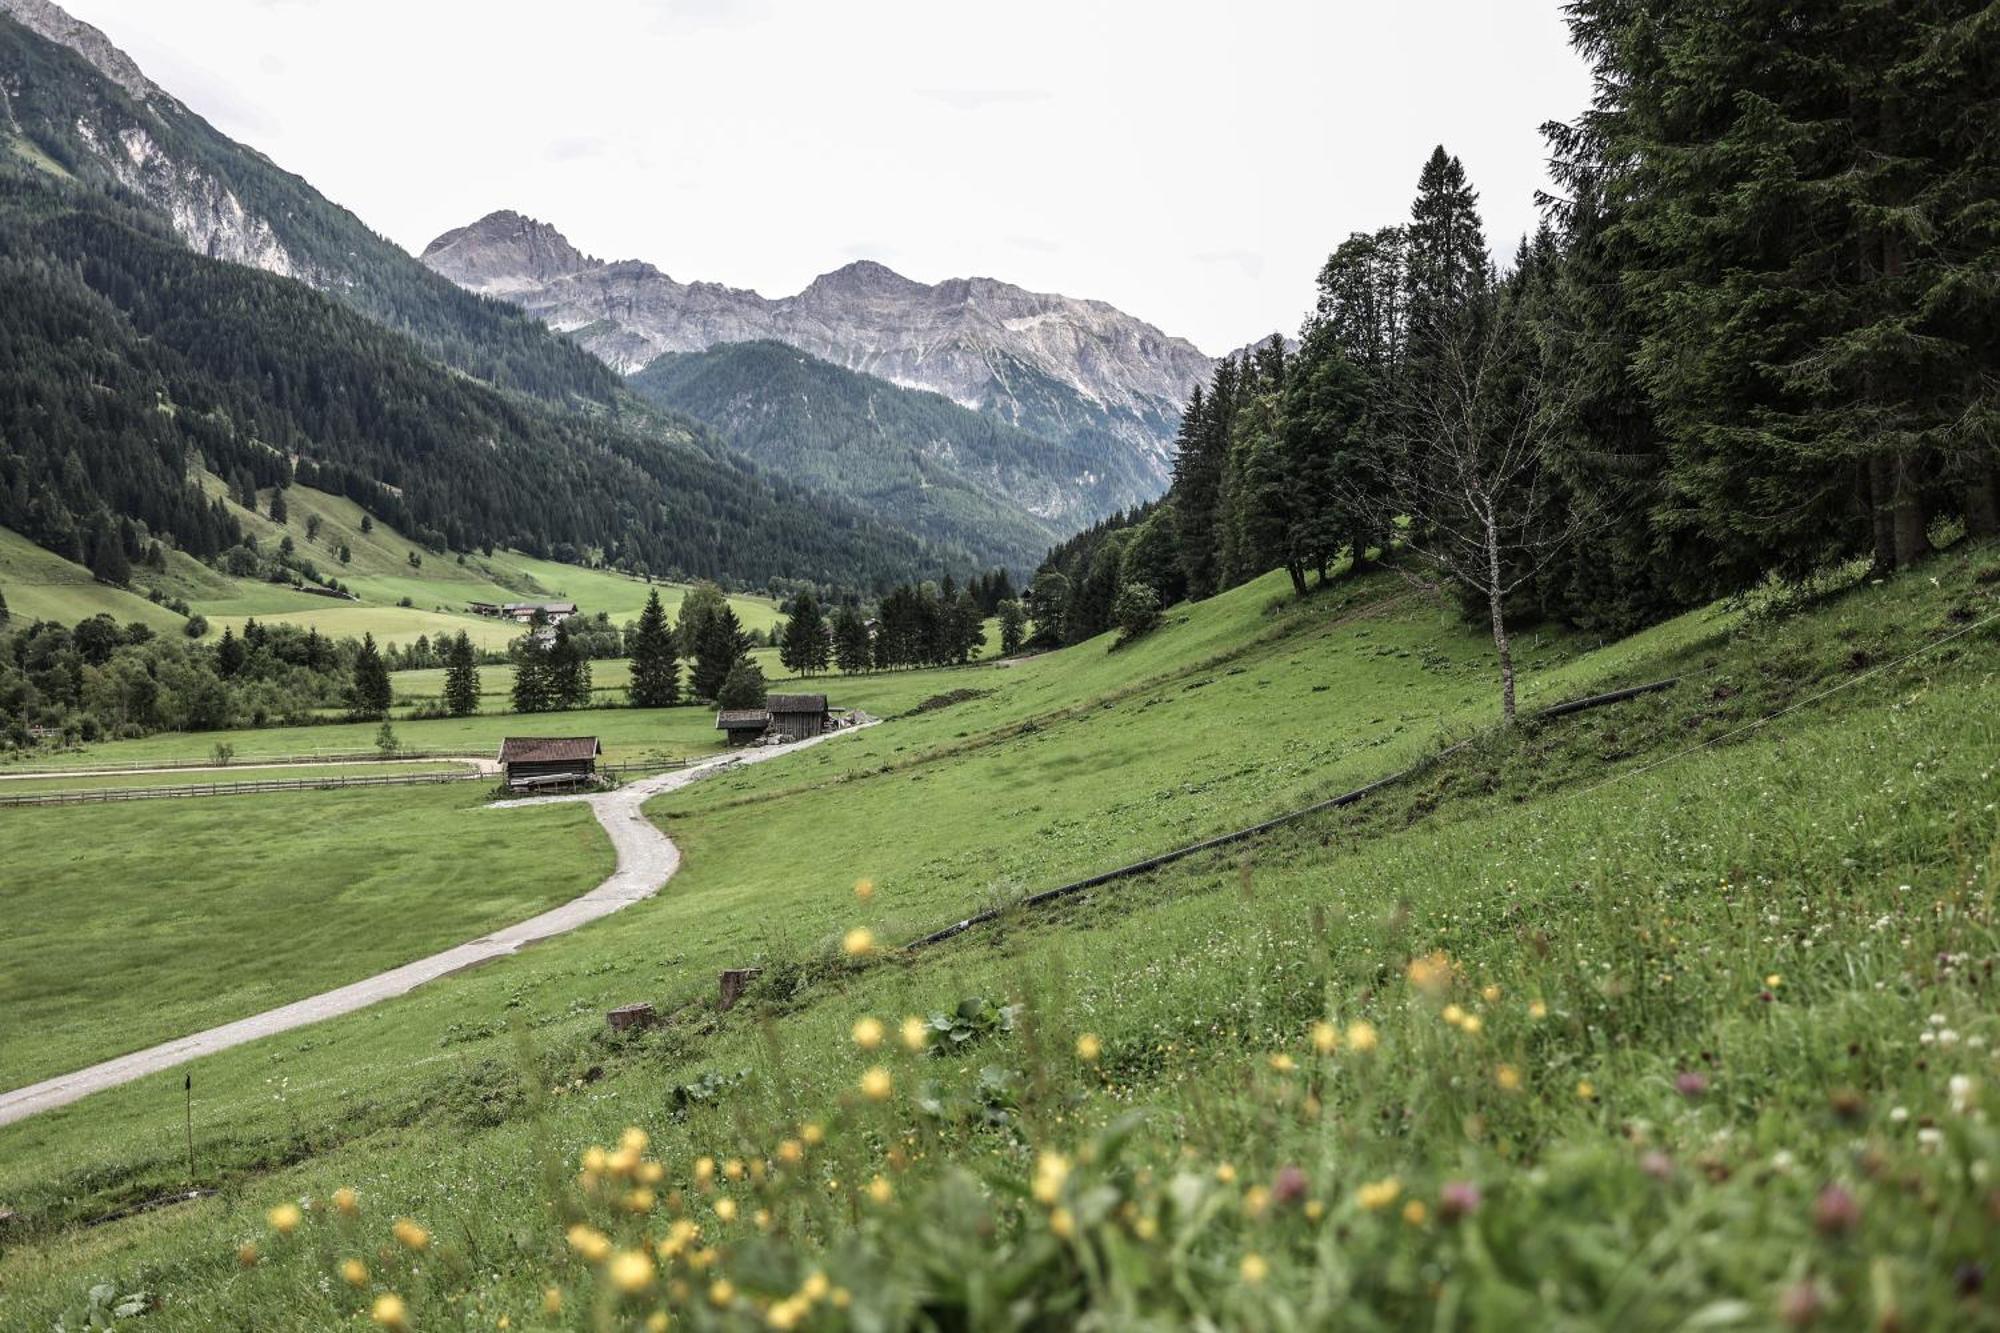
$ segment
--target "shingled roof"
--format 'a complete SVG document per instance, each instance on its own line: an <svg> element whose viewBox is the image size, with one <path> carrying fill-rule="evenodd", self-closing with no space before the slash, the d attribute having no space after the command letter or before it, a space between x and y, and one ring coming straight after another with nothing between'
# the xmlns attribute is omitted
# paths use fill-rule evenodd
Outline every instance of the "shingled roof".
<svg viewBox="0 0 2000 1333"><path fill-rule="evenodd" d="M828 710L826 694L770 694L767 699L768 711L773 714L810 713L824 713Z"/></svg>
<svg viewBox="0 0 2000 1333"><path fill-rule="evenodd" d="M601 745L596 737L551 738L543 737L508 737L503 740L499 756L500 763L568 762L593 759L601 753Z"/></svg>
<svg viewBox="0 0 2000 1333"><path fill-rule="evenodd" d="M769 725L770 714L765 709L737 709L718 711L716 719L716 729L731 730L761 729Z"/></svg>

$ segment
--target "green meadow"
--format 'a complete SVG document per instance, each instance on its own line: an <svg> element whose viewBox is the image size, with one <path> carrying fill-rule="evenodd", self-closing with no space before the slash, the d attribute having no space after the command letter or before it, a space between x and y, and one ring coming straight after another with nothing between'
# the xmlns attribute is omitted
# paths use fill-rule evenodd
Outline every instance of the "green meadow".
<svg viewBox="0 0 2000 1333"><path fill-rule="evenodd" d="M9 927L0 943L0 999L11 1019L0 1030L0 1085L15 1087L311 995L470 939L583 893L609 872L614 858L589 810L575 805L504 811L485 810L485 784L173 799L7 810L9 876L4 901Z"/></svg>
<svg viewBox="0 0 2000 1333"><path fill-rule="evenodd" d="M1273 577L1188 608L1133 645L1098 640L1019 663L828 682L833 698L890 719L869 731L677 791L648 805L687 857L667 892L571 935L368 1011L197 1062L196 1175L216 1196L127 1217L130 1206L186 1186L178 1070L0 1129L0 1197L22 1215L0 1265L0 1288L32 1324L77 1317L92 1282L147 1295L159 1327L329 1327L396 1295L415 1326L638 1327L655 1311L698 1329L842 1318L884 1326L1067 1325L1085 1296L1112 1327L1682 1327L1770 1327L1806 1307L1835 1326L1991 1327L1968 1271L1988 1246L1994 1025L1979 960L1993 957L2000 711L1993 708L2000 551L1955 549L1915 576L1706 609L1618 643L1530 629L1521 642L1525 706L1677 674L1680 685L1612 708L1501 732L1483 637L1386 575L1340 580L1300 603ZM989 926L907 958L886 947L990 905L1281 812L1415 763L1417 775L1362 804ZM157 803L235 847L234 810L383 799L327 837L374 855L399 792ZM695 741L705 713L601 710L545 720L564 732L648 723L656 749ZM486 871L498 890L548 877L553 840L521 834ZM644 998L673 1021L614 1039L602 1010ZM122 878L142 880L168 839L119 839ZM719 969L763 969L742 1005L716 1012ZM902 1019L936 1014L936 1054L903 1049ZM452 787L410 818L438 825L468 797ZM390 1236L397 1215L428 1228L421 1253ZM595 1263L599 1245L646 1257L639 1268ZM358 1218L328 1207L336 1187L360 1191ZM599 1158L635 1126L647 1147ZM305 1200L298 1231L268 1209ZM581 850L552 857L583 881Z"/></svg>

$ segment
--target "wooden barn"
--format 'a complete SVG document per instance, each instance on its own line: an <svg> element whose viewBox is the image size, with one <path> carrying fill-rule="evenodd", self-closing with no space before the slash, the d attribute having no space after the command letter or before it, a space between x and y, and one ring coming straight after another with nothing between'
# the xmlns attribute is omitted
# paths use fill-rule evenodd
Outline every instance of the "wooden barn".
<svg viewBox="0 0 2000 1333"><path fill-rule="evenodd" d="M770 694L767 699L771 731L793 740L809 739L823 734L829 729L830 717L826 694Z"/></svg>
<svg viewBox="0 0 2000 1333"><path fill-rule="evenodd" d="M733 746L748 744L761 738L770 726L771 716L766 709L735 709L718 711L716 718L716 729L724 731L727 743Z"/></svg>
<svg viewBox="0 0 2000 1333"><path fill-rule="evenodd" d="M596 737L551 738L547 737L510 737L504 739L498 757L507 787L511 789L531 789L579 785L593 780L601 746Z"/></svg>

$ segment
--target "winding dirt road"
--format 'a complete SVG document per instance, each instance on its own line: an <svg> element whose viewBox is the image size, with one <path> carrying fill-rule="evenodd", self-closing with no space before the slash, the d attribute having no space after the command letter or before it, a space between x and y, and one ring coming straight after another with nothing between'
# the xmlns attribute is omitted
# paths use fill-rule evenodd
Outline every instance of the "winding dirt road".
<svg viewBox="0 0 2000 1333"><path fill-rule="evenodd" d="M617 851L614 873L582 896L529 919L458 946L332 990L31 1085L0 1094L0 1125L11 1123L98 1092L230 1047L355 1011L405 993L425 983L475 965L513 954L529 943L563 934L656 894L679 868L680 854L674 843L641 813L645 801L727 768L767 761L861 729L858 725L789 745L744 750L636 781L606 793L540 797L493 803L491 810L578 800L589 804Z"/></svg>

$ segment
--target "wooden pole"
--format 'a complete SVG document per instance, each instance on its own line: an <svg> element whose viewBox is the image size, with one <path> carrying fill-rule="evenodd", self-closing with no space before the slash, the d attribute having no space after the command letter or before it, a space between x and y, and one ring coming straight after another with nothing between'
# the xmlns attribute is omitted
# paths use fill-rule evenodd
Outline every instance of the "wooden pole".
<svg viewBox="0 0 2000 1333"><path fill-rule="evenodd" d="M192 1133L192 1080L190 1072L185 1078L184 1084L186 1112L186 1138L189 1168L188 1182L191 1190L195 1186L194 1147Z"/></svg>

